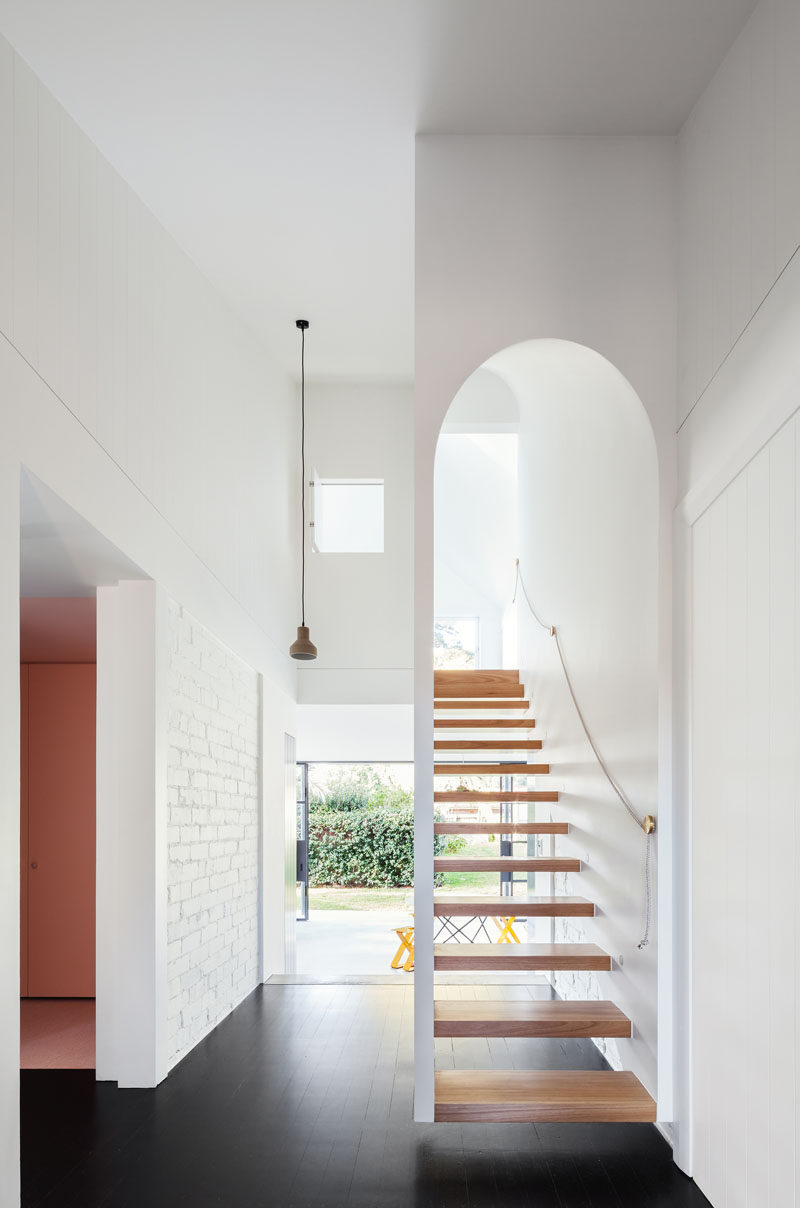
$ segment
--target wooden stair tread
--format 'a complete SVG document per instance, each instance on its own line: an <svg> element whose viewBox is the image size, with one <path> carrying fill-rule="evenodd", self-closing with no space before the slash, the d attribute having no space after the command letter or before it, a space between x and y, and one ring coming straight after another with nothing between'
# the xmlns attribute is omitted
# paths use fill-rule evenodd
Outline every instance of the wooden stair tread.
<svg viewBox="0 0 800 1208"><path fill-rule="evenodd" d="M569 857L535 857L489 856L471 857L467 855L434 856L434 870L444 872L451 871L470 872L503 871L577 872L581 871L581 859Z"/></svg>
<svg viewBox="0 0 800 1208"><path fill-rule="evenodd" d="M507 729L518 728L535 728L536 723L534 719L509 718L505 719L491 718L487 719L475 718L434 718L434 728L455 728L459 729L472 728L503 728Z"/></svg>
<svg viewBox="0 0 800 1208"><path fill-rule="evenodd" d="M474 916L479 917L594 917L595 905L586 898L564 895L552 896L523 895L511 897L495 895L434 893L434 917Z"/></svg>
<svg viewBox="0 0 800 1208"><path fill-rule="evenodd" d="M458 701L453 699L444 699L434 698L434 709L459 710L479 709L490 710L504 709L523 710L530 708L530 700L512 700L504 701L483 699Z"/></svg>
<svg viewBox="0 0 800 1208"><path fill-rule="evenodd" d="M542 749L542 740L520 740L506 739L500 740L461 739L457 740L440 740L434 741L434 750L494 750L507 751L538 750Z"/></svg>
<svg viewBox="0 0 800 1208"><path fill-rule="evenodd" d="M499 789L484 791L458 790L443 790L434 792L434 802L471 802L476 803L493 801L506 803L517 802L559 802L559 791L546 790L504 791Z"/></svg>
<svg viewBox="0 0 800 1208"><path fill-rule="evenodd" d="M569 834L569 824L558 822L511 822L499 821L493 822L434 822L434 834L551 834Z"/></svg>
<svg viewBox="0 0 800 1208"><path fill-rule="evenodd" d="M524 687L519 681L519 672L511 670L487 669L434 670L434 696L438 698L474 697L520 697L524 695Z"/></svg>
<svg viewBox="0 0 800 1208"><path fill-rule="evenodd" d="M460 970L506 971L516 969L522 971L574 970L611 971L611 957L595 944L554 944L458 943L434 943L434 968L438 970Z"/></svg>
<svg viewBox="0 0 800 1208"><path fill-rule="evenodd" d="M633 1073L626 1071L568 1070L542 1071L497 1070L441 1070L435 1074L435 1121L466 1122L655 1122L657 1117L656 1103Z"/></svg>
<svg viewBox="0 0 800 1208"><path fill-rule="evenodd" d="M452 763L435 763L434 768L434 775L459 775L463 776L508 775L546 775L550 773L550 764L511 763L484 763L480 764L460 763Z"/></svg>
<svg viewBox="0 0 800 1208"><path fill-rule="evenodd" d="M611 1001L526 1000L519 1001L497 1000L437 1000L434 1004L434 1036L439 1037L532 1037L631 1037L631 1020Z"/></svg>

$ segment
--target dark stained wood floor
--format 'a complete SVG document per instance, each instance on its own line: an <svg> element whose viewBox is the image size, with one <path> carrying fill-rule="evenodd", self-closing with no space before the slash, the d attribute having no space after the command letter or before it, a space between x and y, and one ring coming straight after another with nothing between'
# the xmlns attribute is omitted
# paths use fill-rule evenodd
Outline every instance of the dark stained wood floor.
<svg viewBox="0 0 800 1208"><path fill-rule="evenodd" d="M668 1146L651 1125L417 1125L412 1122L412 988L407 985L266 985L258 989L154 1091L123 1091L94 1081L91 1071L22 1071L23 1206L53 1208L208 1208L545 1208L709 1208L707 1199L674 1167ZM437 1040L438 1064L604 1068L591 1042Z"/></svg>

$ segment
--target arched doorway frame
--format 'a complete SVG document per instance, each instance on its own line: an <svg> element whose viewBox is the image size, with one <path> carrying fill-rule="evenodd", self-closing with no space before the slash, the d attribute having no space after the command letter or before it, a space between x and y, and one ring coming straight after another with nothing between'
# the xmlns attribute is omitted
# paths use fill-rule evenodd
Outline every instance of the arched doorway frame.
<svg viewBox="0 0 800 1208"><path fill-rule="evenodd" d="M673 434L664 432L657 411L651 410L625 373L601 350L575 339L555 337L558 342L591 350L608 363L635 394L649 422L655 445L659 475L658 594L658 888L657 911L659 933L657 1006L658 1022L658 1105L662 1129L674 1145L676 1162L688 1172L690 1164L686 1127L673 1129L673 1122L686 1120L690 1101L688 1052L676 1046L676 1027L685 1035L691 971L689 933L691 870L688 843L688 803L679 817L673 807L673 766L681 768L679 736L675 734L673 667L673 592L683 588L673 583L673 510L675 494L675 447ZM430 636L433 625L433 496L436 446L446 416L459 390L473 373L490 364L511 348L544 342L540 336L506 345L470 365L465 352L453 359L460 368L442 372L424 393L418 389L415 437L415 704L416 828L415 913L416 935L415 994L415 1117L419 1122L433 1120L433 1048L432 875L433 753L431 737L433 718L433 680ZM681 850L680 900L675 902L675 851Z"/></svg>

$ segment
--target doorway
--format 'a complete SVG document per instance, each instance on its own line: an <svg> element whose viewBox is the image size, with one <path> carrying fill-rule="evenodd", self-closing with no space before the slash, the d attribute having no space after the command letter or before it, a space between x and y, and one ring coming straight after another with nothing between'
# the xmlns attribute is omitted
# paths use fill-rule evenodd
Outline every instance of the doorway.
<svg viewBox="0 0 800 1208"><path fill-rule="evenodd" d="M20 827L20 932L21 1068L95 1068L95 1040L96 660L96 611L94 598L22 598L20 603L20 673L21 761Z"/></svg>
<svg viewBox="0 0 800 1208"><path fill-rule="evenodd" d="M20 1062L22 1069L97 1069L97 1003L104 966L97 953L97 587L127 579L143 579L142 571L36 477L23 470L21 478L20 575Z"/></svg>
<svg viewBox="0 0 800 1208"><path fill-rule="evenodd" d="M297 971L300 976L327 981L366 976L398 976L391 963L399 944L397 929L412 927L413 861L413 765L409 763L343 763L310 761L297 764L298 896Z"/></svg>

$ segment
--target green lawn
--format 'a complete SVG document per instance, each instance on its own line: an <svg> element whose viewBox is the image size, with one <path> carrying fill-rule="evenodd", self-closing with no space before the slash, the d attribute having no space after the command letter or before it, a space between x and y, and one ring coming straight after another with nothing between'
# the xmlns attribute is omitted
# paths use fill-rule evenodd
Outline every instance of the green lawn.
<svg viewBox="0 0 800 1208"><path fill-rule="evenodd" d="M309 910L351 910L368 911L383 910L396 912L405 910L406 899L410 900L413 894L412 887L398 888L348 888L335 886L313 887L309 889Z"/></svg>
<svg viewBox="0 0 800 1208"><path fill-rule="evenodd" d="M394 911L403 910L413 895L412 887L396 888L347 888L335 886L312 887L309 891L309 902L311 910L379 910ZM480 893L499 893L499 874L495 872L453 872L445 874L444 883L439 892L454 892L474 891ZM499 850L498 842L491 843L483 840L469 843L463 854L474 856L484 856L497 855Z"/></svg>

